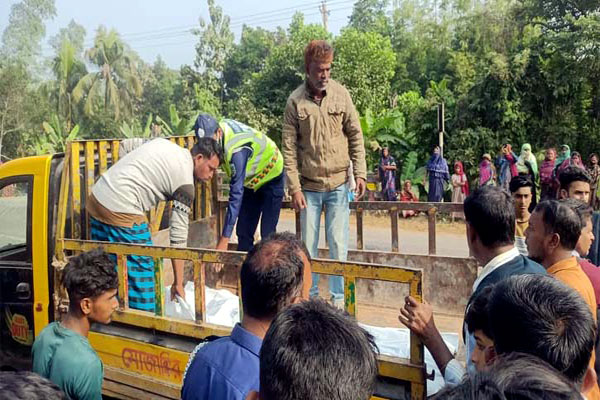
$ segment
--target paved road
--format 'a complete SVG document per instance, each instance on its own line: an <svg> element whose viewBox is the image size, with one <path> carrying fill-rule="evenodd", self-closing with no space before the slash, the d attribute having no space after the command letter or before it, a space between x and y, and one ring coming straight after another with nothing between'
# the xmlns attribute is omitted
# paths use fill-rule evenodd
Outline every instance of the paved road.
<svg viewBox="0 0 600 400"><path fill-rule="evenodd" d="M379 218L375 219L365 219L363 223L364 235L364 249L368 250L391 251L391 230L390 221L385 218ZM436 245L438 255L468 257L468 248L464 234L441 232L438 227ZM416 254L428 254L428 235L427 231L421 231L405 229L399 229L399 249L401 253ZM294 214L289 211L283 211L277 229L279 231L288 231L295 232L295 225ZM350 249L356 249L356 226L353 218L351 218L349 237L349 245ZM325 239L324 220L322 217L319 247L323 248L326 247Z"/></svg>

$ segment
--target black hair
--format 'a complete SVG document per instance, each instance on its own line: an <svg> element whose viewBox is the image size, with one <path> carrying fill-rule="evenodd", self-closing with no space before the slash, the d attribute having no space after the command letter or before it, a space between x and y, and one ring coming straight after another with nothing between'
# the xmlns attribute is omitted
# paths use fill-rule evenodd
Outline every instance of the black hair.
<svg viewBox="0 0 600 400"><path fill-rule="evenodd" d="M214 139L210 137L203 137L198 139L192 148L191 151L192 156L194 157L200 154L205 158L209 159L216 155L221 162L223 157L221 145Z"/></svg>
<svg viewBox="0 0 600 400"><path fill-rule="evenodd" d="M538 357L547 362L563 374L572 382L577 385L581 383L586 372L594 346L597 327L589 307L579 293L550 275L516 275L501 281L495 285L488 301L488 313L495 349L498 355L514 352L527 353Z"/></svg>
<svg viewBox="0 0 600 400"><path fill-rule="evenodd" d="M94 299L107 291L118 288L118 276L115 263L108 254L100 249L95 249L71 258L63 271L62 278L62 283L68 293L70 304L70 311L80 312L80 302L85 298L89 298Z"/></svg>
<svg viewBox="0 0 600 400"><path fill-rule="evenodd" d="M565 377L550 365L537 357L521 353L514 353L498 357L489 370L466 376L464 381L457 386L444 389L435 396L435 400L460 400L464 399L483 400L582 400L583 398L573 383L568 381Z"/></svg>
<svg viewBox="0 0 600 400"><path fill-rule="evenodd" d="M519 353L512 353L498 357L487 372L500 387L507 399L554 400L582 400L581 396L575 385L544 360L529 354Z"/></svg>
<svg viewBox="0 0 600 400"><path fill-rule="evenodd" d="M489 296L493 288L492 286L487 286L482 288L469 305L466 312L465 319L469 332L473 333L477 330L481 330L487 337L492 338L491 328L490 328L487 311L487 305Z"/></svg>
<svg viewBox="0 0 600 400"><path fill-rule="evenodd" d="M554 200L547 200L538 204L535 209L535 212L541 213L546 234L557 233L560 238L560 243L563 248L567 250L574 250L581 234L582 226L581 218L579 214L565 203Z"/></svg>
<svg viewBox="0 0 600 400"><path fill-rule="evenodd" d="M577 166L571 165L563 170L559 175L560 189L569 190L571 183L576 182L583 182L591 184L591 178L589 174L583 169Z"/></svg>
<svg viewBox="0 0 600 400"><path fill-rule="evenodd" d="M282 233L274 233L259 242L247 255L242 265L241 272L241 295L244 313L255 318L264 319L271 319L285 307L289 305L293 298L300 295L303 282L304 265L302 254L310 261L310 256L303 242L296 238L294 234L287 232Z"/></svg>
<svg viewBox="0 0 600 400"><path fill-rule="evenodd" d="M530 187L533 193L534 184L533 183L529 177L523 175L519 175L512 178L509 185L509 189L511 193L514 193L523 187Z"/></svg>
<svg viewBox="0 0 600 400"><path fill-rule="evenodd" d="M485 186L477 189L466 198L464 204L464 212L466 221L473 227L485 247L492 247L506 245L514 243L515 226L515 212L512 199L508 193L500 188L491 186Z"/></svg>
<svg viewBox="0 0 600 400"><path fill-rule="evenodd" d="M430 399L434 400L507 400L498 385L494 382L493 377L488 374L483 373L467 374L461 383L455 386L447 385Z"/></svg>
<svg viewBox="0 0 600 400"><path fill-rule="evenodd" d="M19 372L0 372L0 400L66 400L67 397L58 386L49 380L33 372L28 372L23 371Z"/></svg>
<svg viewBox="0 0 600 400"><path fill-rule="evenodd" d="M560 200L560 202L566 205L575 211L579 216L581 220L582 226L582 230L586 224L588 219L592 218L593 212L593 208L588 204L576 199L568 198Z"/></svg>
<svg viewBox="0 0 600 400"><path fill-rule="evenodd" d="M288 307L278 315L272 323L264 339L260 354L260 397L264 400L304 400L309 398L335 400L368 400L374 392L377 374L376 346L373 338L367 331L360 327L353 317L319 299L312 299Z"/></svg>

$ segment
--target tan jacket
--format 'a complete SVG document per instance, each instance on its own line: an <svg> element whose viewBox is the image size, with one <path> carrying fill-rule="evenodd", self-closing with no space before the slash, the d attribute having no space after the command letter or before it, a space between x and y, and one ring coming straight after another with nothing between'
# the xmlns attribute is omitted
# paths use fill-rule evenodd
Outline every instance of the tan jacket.
<svg viewBox="0 0 600 400"><path fill-rule="evenodd" d="M326 93L319 106L310 97L305 83L299 86L288 98L284 114L282 141L282 148L290 195L302 190L324 192L333 190L346 182L348 168L352 159L354 170L354 177L366 179L366 166L364 144L359 118L349 93L340 83L330 80Z"/></svg>

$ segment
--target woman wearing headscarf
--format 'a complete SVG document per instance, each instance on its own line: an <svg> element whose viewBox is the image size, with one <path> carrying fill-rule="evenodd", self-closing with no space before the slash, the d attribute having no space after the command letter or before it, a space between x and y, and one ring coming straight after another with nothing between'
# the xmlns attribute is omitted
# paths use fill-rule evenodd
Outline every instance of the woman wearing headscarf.
<svg viewBox="0 0 600 400"><path fill-rule="evenodd" d="M509 191L509 187L510 181L512 177L517 176L518 172L516 166L518 159L516 155L512 150L512 146L509 144L504 144L501 149L501 154L499 160L499 166L500 172L499 177L499 185L507 191Z"/></svg>
<svg viewBox="0 0 600 400"><path fill-rule="evenodd" d="M451 178L452 188L452 202L457 203L464 203L465 198L469 195L469 189L467 177L464 171L463 165L461 161L456 161L454 164L454 173ZM463 218L464 214L461 212L452 212L452 219L457 218Z"/></svg>
<svg viewBox="0 0 600 400"><path fill-rule="evenodd" d="M582 160L581 154L579 152L575 151L573 152L572 152L570 160L570 165L576 166L580 168L585 169L585 166Z"/></svg>
<svg viewBox="0 0 600 400"><path fill-rule="evenodd" d="M557 182L561 172L570 166L575 166L585 170L585 167L582 161L582 158L580 153L576 151L570 152L569 150L568 154L569 156L563 161L555 167L555 173ZM556 162L560 161L560 157Z"/></svg>
<svg viewBox="0 0 600 400"><path fill-rule="evenodd" d="M444 182L448 182L450 178L447 161L442 157L440 148L439 146L435 146L433 153L426 166L426 178L428 177L429 182L428 199L429 202L438 202L442 201L444 192Z"/></svg>
<svg viewBox="0 0 600 400"><path fill-rule="evenodd" d="M495 185L496 170L492 162L492 159L490 154L487 153L482 156L481 162L479 166L479 187L490 185Z"/></svg>
<svg viewBox="0 0 600 400"><path fill-rule="evenodd" d="M597 210L599 205L597 191L600 178L600 167L598 164L599 159L597 153L592 153L589 158L589 161L587 170L591 178L590 191L590 206L595 210Z"/></svg>
<svg viewBox="0 0 600 400"><path fill-rule="evenodd" d="M384 201L396 201L397 195L395 186L396 172L397 166L394 158L389 153L389 147L383 147L381 151L381 156L379 164L379 174L382 187L382 196Z"/></svg>
<svg viewBox="0 0 600 400"><path fill-rule="evenodd" d="M533 183L532 194L532 201L529 210L530 214L532 212L537 204L537 199L536 180L538 173L537 161L533 152L530 144L526 143L527 144L523 144L520 157L516 165L519 174L528 178Z"/></svg>
<svg viewBox="0 0 600 400"><path fill-rule="evenodd" d="M553 173L553 177L555 182L556 187L559 187L560 185L558 178L561 171L562 171L561 166L568 160L570 160L571 156L570 148L567 144L563 144L560 149L560 151L556 159Z"/></svg>
<svg viewBox="0 0 600 400"><path fill-rule="evenodd" d="M548 148L545 153L545 158L541 165L539 172L540 172L541 196L540 201L555 199L557 198L557 187L553 178L553 171L555 166L556 156L556 150L553 148Z"/></svg>

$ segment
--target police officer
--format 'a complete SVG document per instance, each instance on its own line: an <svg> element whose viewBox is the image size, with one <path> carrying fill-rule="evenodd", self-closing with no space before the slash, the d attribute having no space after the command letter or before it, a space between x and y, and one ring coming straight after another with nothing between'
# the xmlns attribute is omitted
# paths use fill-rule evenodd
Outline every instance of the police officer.
<svg viewBox="0 0 600 400"><path fill-rule="evenodd" d="M259 219L261 220L261 237L264 238L275 231L279 218L284 192L283 156L273 141L264 134L238 121L227 119L218 122L209 114L199 114L194 127L197 138L205 136L212 137L221 143L224 158L222 167L230 179L230 189L229 202L222 233L217 245L216 250L226 250L237 219L238 251L247 251L251 249Z"/></svg>

